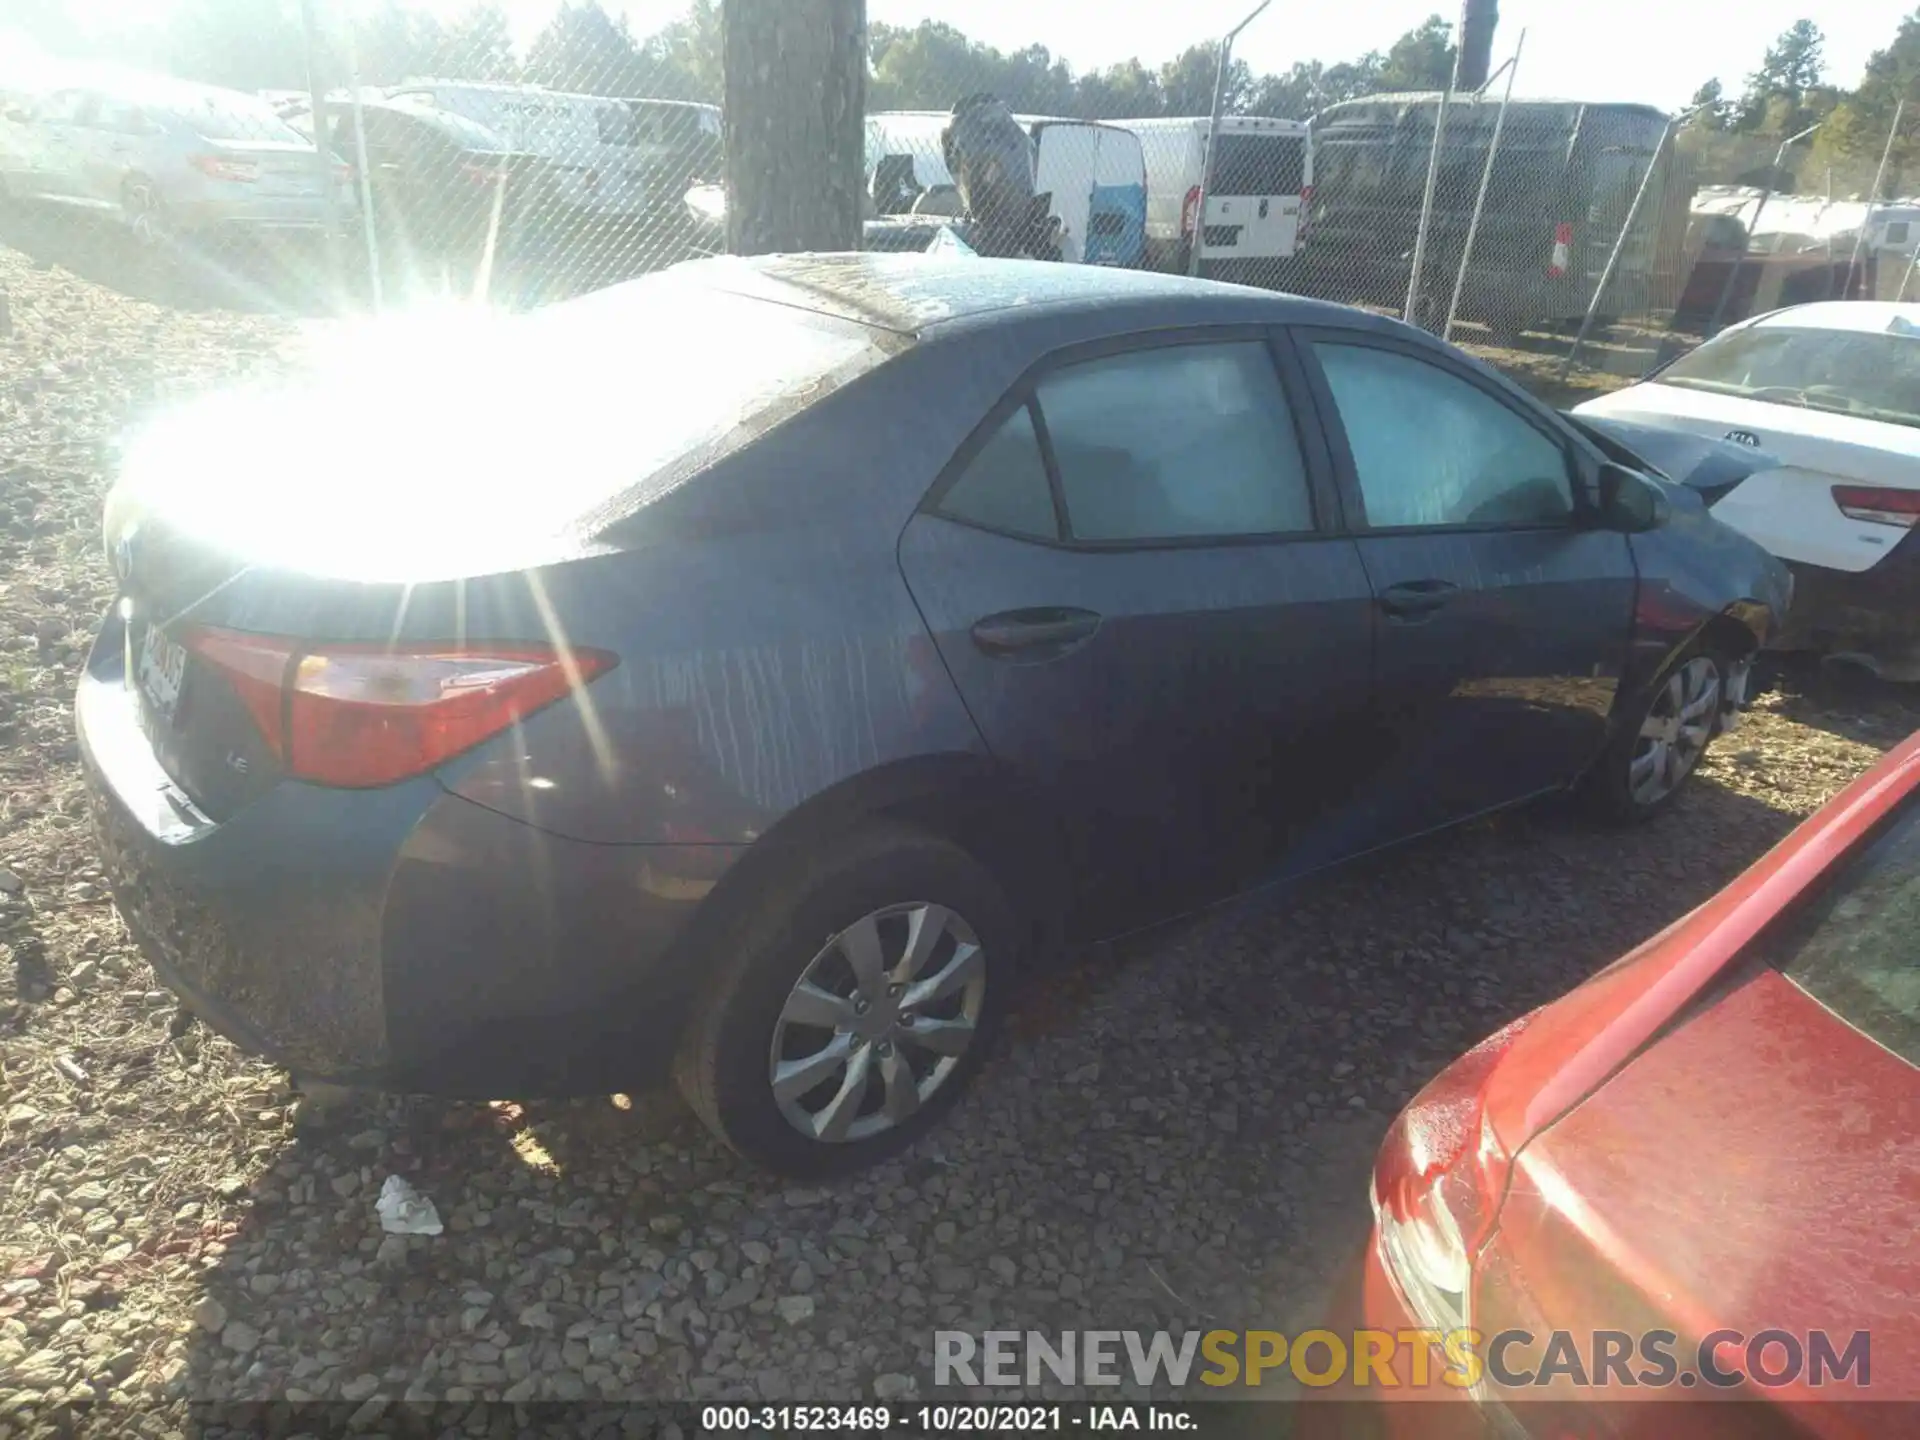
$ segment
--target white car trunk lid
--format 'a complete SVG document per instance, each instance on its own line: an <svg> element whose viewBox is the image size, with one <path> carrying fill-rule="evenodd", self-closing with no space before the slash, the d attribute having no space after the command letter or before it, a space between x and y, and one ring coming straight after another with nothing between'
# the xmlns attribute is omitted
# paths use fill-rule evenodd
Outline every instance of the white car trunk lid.
<svg viewBox="0 0 1920 1440"><path fill-rule="evenodd" d="M1752 476L1712 508L1714 515L1783 559L1851 572L1866 571L1892 550L1907 532L1896 526L1856 520L1843 514L1831 495L1834 484L1920 489L1920 428L1654 382L1634 386L1581 407L1581 411L1756 446L1782 462L1781 467Z"/></svg>

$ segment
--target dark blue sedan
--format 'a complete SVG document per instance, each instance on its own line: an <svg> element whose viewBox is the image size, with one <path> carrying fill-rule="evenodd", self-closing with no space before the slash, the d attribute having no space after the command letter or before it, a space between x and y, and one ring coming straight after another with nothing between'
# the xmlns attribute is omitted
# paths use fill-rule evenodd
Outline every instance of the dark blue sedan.
<svg viewBox="0 0 1920 1440"><path fill-rule="evenodd" d="M1064 940L1098 937L1550 792L1577 789L1605 816L1642 818L1667 806L1743 698L1750 657L1781 620L1789 586L1779 564L1707 516L1698 499L1426 334L1358 311L1247 289L1058 264L852 255L701 261L522 317L395 320L315 358L296 380L210 398L161 422L132 446L105 525L120 588L78 694L79 728L114 896L159 973L209 1023L308 1080L473 1096L630 1090L673 1071L694 1108L735 1148L770 1167L815 1175L866 1164L932 1124L977 1068L1023 963Z"/></svg>

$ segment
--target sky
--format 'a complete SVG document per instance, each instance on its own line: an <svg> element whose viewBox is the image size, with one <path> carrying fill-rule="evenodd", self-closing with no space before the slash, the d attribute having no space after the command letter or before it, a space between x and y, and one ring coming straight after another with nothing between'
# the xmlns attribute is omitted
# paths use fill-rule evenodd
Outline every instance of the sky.
<svg viewBox="0 0 1920 1440"><path fill-rule="evenodd" d="M1547 0L1500 0L1500 24L1494 40L1495 64L1511 54L1523 28L1527 33L1515 94L1638 101L1676 109L1707 79L1717 77L1736 94L1773 39L1800 17L1811 15L1825 32L1829 78L1836 84L1855 85L1871 52L1889 43L1900 20L1919 0L1846 0L1840 5L1815 6L1812 0L1608 0L1602 4ZM911 26L925 19L943 20L1004 51L1039 42L1080 71L1135 57L1154 67L1192 44L1217 36L1243 18L1258 0L868 0L869 21ZM1459 0L1354 0L1332 4L1278 0L1239 37L1235 53L1258 71L1283 70L1299 59L1336 63L1385 46L1435 11L1456 21ZM170 0L68 0L69 11L99 24L165 12ZM684 12L685 0L602 0L609 10L626 13L636 34L646 35ZM537 31L557 6L558 0L498 0L522 40ZM465 9L470 0L417 0L445 14ZM348 8L374 0L315 0L322 10Z"/></svg>
<svg viewBox="0 0 1920 1440"><path fill-rule="evenodd" d="M1739 90L1772 41L1799 18L1812 16L1824 31L1830 79L1849 86L1856 84L1872 51L1887 45L1916 0L1850 0L1818 7L1809 0L1610 0L1597 4L1550 0L1500 0L1500 22L1494 38L1494 64L1511 55L1523 27L1527 33L1515 94L1680 105L1707 79L1718 76L1731 93ZM870 21L904 24L943 18L978 39L1006 50L1037 41L1083 70L1136 56L1152 65L1236 25L1258 0L939 0L868 0ZM1278 0L1237 39L1234 51L1257 71L1278 71L1300 60L1341 61L1387 45L1437 10L1451 23L1458 19L1458 0L1356 0L1331 4Z"/></svg>

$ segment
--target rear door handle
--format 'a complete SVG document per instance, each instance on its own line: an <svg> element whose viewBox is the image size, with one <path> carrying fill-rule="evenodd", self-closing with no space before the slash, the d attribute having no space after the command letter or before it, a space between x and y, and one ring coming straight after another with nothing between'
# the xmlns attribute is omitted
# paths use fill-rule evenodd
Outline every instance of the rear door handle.
<svg viewBox="0 0 1920 1440"><path fill-rule="evenodd" d="M1101 615L1083 609L1060 607L1040 607L1004 612L978 620L969 631L977 647L986 654L997 658L1041 659L1056 656L1091 638L1101 626Z"/></svg>
<svg viewBox="0 0 1920 1440"><path fill-rule="evenodd" d="M1377 604L1391 618L1409 621L1424 619L1447 604L1460 588L1451 582L1437 579L1425 579L1390 586L1379 595Z"/></svg>

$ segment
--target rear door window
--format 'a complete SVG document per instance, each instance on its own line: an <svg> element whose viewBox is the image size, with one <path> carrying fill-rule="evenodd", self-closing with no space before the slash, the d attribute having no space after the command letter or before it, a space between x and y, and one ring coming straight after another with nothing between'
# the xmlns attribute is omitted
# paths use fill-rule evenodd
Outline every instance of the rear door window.
<svg viewBox="0 0 1920 1440"><path fill-rule="evenodd" d="M1909 798L1893 821L1849 862L1829 887L1764 944L1765 957L1791 980L1841 1018L1911 1063L1920 1064L1920 804Z"/></svg>
<svg viewBox="0 0 1920 1440"><path fill-rule="evenodd" d="M1262 196L1299 195L1305 186L1306 146L1304 137L1261 133L1221 133L1214 141L1212 192L1225 196L1243 195Z"/></svg>
<svg viewBox="0 0 1920 1440"><path fill-rule="evenodd" d="M1264 343L1250 341L1170 346L1116 355L1064 367L1042 380L1036 392L1074 540L1130 542L1303 533L1315 528L1308 482L1291 412L1272 359Z"/></svg>
<svg viewBox="0 0 1920 1440"><path fill-rule="evenodd" d="M1008 416L968 464L941 501L940 512L956 519L1008 534L1050 540L1058 538L1058 527L1050 484L1030 408L1025 404Z"/></svg>

